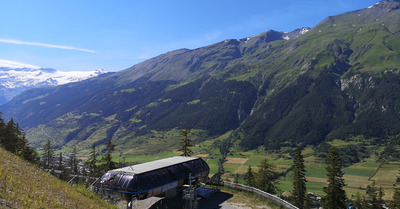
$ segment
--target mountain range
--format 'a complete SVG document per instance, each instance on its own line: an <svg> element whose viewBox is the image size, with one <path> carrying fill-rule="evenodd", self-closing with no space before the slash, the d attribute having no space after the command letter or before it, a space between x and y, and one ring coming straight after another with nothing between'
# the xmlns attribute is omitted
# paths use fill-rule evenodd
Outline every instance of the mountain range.
<svg viewBox="0 0 400 209"><path fill-rule="evenodd" d="M12 98L26 90L31 88L44 87L48 87L66 84L66 83L75 82L81 81L90 78L95 77L102 74L107 73L106 71L101 69L94 71L76 71L64 72L49 68L43 68L31 65L23 64L10 61L6 60L0 60L0 105L4 104L11 100Z"/></svg>
<svg viewBox="0 0 400 209"><path fill-rule="evenodd" d="M386 139L400 134L400 1L390 1L384 0L368 8L329 17L312 28L302 28L289 33L270 31L244 39L232 39L196 49L180 49L163 54L118 72L103 75L82 81L54 87L29 89L0 108L5 119L13 117L26 132L33 145L39 146L44 141L50 138L60 147L78 145L79 149L89 149L93 143L101 145L112 139L121 153L129 153L131 149L146 149L158 152L172 149L166 141L163 146L151 144L148 139L158 137L159 143L164 143L163 138L174 130L189 127L203 138L211 138L229 134L227 144L253 149L263 145L266 149L274 149L285 146L317 145L324 141L335 139L350 139L357 137Z"/></svg>

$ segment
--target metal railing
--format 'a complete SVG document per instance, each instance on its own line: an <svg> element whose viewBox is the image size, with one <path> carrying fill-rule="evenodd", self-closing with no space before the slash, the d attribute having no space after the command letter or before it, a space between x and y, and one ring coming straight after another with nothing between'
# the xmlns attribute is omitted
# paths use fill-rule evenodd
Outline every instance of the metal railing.
<svg viewBox="0 0 400 209"><path fill-rule="evenodd" d="M286 201L280 198L275 195L270 194L259 189L252 187L240 184L233 183L228 181L224 181L224 185L230 188L231 188L242 191L246 191L263 197L277 204L279 204L288 209L298 209L297 207Z"/></svg>

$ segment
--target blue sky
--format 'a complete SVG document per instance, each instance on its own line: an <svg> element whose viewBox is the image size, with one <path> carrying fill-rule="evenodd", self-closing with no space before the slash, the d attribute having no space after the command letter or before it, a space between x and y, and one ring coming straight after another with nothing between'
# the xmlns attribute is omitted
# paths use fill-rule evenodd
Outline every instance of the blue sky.
<svg viewBox="0 0 400 209"><path fill-rule="evenodd" d="M274 1L266 0L223 0L146 0L142 1L130 0L74 0L62 1L0 0L0 59L8 60L66 71L87 71L101 68L110 71L119 71L150 58L169 51L182 48L194 49L228 39L249 37L271 29L281 31L288 32L301 27L313 27L327 17L354 10L365 8L379 2L375 0L305 0L301 1L289 0Z"/></svg>

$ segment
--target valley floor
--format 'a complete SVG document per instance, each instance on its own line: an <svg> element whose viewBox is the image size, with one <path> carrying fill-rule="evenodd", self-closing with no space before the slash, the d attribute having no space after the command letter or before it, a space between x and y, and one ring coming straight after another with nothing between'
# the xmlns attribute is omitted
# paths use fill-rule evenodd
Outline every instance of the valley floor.
<svg viewBox="0 0 400 209"><path fill-rule="evenodd" d="M344 177L346 186L344 188L347 194L348 198L352 198L358 193L365 194L367 186L371 186L374 181L377 188L382 187L384 191L384 200L391 200L393 195L394 189L400 168L400 162L395 160L389 161L381 161L378 156L385 148L384 144L379 146L367 141L349 141L335 140L328 143L339 148L343 148L349 146L365 146L366 152L370 153L368 157L361 159L361 162L356 163L346 166L343 170L345 174ZM293 160L290 154L290 147L284 147L279 150L272 152L261 149L248 151L244 152L236 149L231 149L224 163L224 169L225 173L222 178L225 180L233 181L236 174L239 174L239 183L245 184L244 175L250 165L252 168L256 173L261 160L266 159L273 165L275 171L282 174L276 183L278 188L278 192L284 195L289 195L288 191L292 191L292 173L289 168L293 165ZM326 184L326 166L324 157L317 157L316 151L311 147L306 147L302 152L305 162L307 182L307 191L322 196L326 195L322 189ZM210 167L210 176L218 172L218 168L219 150L210 148L215 140L204 141L192 149L197 157L201 157L207 162ZM137 162L150 161L171 156L181 154L174 152L164 152L153 155L144 155L125 159L128 161ZM115 156L117 160L119 156Z"/></svg>

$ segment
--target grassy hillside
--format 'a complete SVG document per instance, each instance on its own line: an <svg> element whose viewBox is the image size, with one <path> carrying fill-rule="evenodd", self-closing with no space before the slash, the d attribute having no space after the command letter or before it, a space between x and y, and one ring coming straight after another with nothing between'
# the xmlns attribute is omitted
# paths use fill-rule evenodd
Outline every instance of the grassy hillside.
<svg viewBox="0 0 400 209"><path fill-rule="evenodd" d="M82 188L74 188L62 181L54 177L47 173L43 172L39 169L28 163L24 162L17 157L10 154L2 149L0 149L0 208L117 208L102 200L93 194Z"/></svg>

